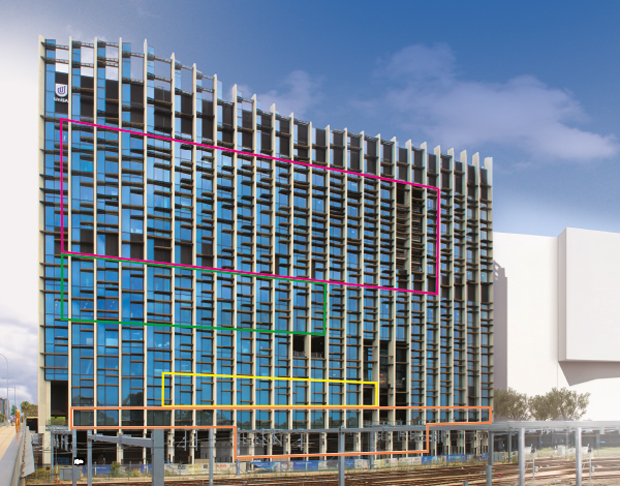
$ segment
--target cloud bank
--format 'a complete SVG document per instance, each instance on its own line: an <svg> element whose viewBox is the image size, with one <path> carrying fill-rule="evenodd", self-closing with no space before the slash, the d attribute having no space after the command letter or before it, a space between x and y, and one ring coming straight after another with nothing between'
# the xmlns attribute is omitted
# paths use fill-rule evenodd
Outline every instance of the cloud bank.
<svg viewBox="0 0 620 486"><path fill-rule="evenodd" d="M611 157L619 152L619 146L615 136L598 134L580 129L573 125L589 121L580 105L569 92L548 86L530 74L518 76L501 83L462 80L457 76L455 56L447 44L438 44L430 47L418 44L407 47L396 53L386 62L379 76L388 85L380 99L366 105L399 113L403 128L422 133L434 141L456 147L464 147L486 143L499 144L516 148L541 158L568 160L588 160Z"/></svg>
<svg viewBox="0 0 620 486"><path fill-rule="evenodd" d="M271 90L266 93L257 95L257 98L261 101L262 109L267 111L274 102L277 110L284 115L292 113L298 118L304 118L309 108L313 107L320 99L319 89L321 84L319 80L313 78L306 72L302 70L295 70L285 77L282 84L286 88L283 90Z"/></svg>
<svg viewBox="0 0 620 486"><path fill-rule="evenodd" d="M37 403L38 357L38 326L33 322L10 318L0 313L2 321L2 335L7 344L2 350L2 354L7 358L9 367L9 394L11 404L14 404L14 397L19 402L27 400L32 403ZM6 397L6 361L0 357L0 397ZM16 395L13 390L15 387L17 391Z"/></svg>
<svg viewBox="0 0 620 486"><path fill-rule="evenodd" d="M0 76L0 92L5 93L4 116L0 117L0 143L2 147L2 176L0 180L0 226L5 237L0 242L0 253L3 257L0 284L0 353L7 357L9 362L9 377L17 387L18 399L37 403L38 337L38 227L38 181L38 91L37 38L33 37L31 42L21 44L6 54L4 61L11 68L12 76ZM0 357L0 397L6 397L6 362ZM9 399L13 404L14 394L11 390ZM0 36L4 41L6 33Z"/></svg>

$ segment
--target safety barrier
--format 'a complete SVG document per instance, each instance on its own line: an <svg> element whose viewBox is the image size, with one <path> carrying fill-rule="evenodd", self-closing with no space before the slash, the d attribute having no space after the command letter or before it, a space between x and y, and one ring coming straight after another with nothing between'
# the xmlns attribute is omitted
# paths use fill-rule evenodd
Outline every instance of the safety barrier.
<svg viewBox="0 0 620 486"><path fill-rule="evenodd" d="M4 454L0 463L0 486L18 486L22 473L24 459L25 439L27 428L23 427L16 435L9 447Z"/></svg>

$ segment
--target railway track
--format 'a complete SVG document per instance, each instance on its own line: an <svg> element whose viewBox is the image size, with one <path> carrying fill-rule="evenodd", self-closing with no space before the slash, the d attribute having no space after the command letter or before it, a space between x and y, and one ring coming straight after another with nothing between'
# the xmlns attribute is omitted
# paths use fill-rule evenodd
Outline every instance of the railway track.
<svg viewBox="0 0 620 486"><path fill-rule="evenodd" d="M432 467L414 470L347 472L345 481L347 486L462 486L464 481L468 481L469 486L486 486L486 477L485 464L444 467ZM220 478L214 480L217 486L337 486L337 474L332 472L324 474L260 477ZM575 462L559 458L536 459L537 472L534 479L532 475L532 464L528 461L526 472L526 486L567 486L575 484ZM582 474L584 486L620 486L620 458L594 458L591 464L596 468L591 481L586 468ZM516 486L518 482L518 464L495 464L493 468L493 486ZM206 478L182 479L166 478L166 485L171 486L204 486L209 482ZM95 486L117 486L121 485L140 486L151 485L150 481L129 481L120 479L115 481L103 482L95 482ZM41 484L38 486L56 486ZM583 464L587 469L587 461Z"/></svg>

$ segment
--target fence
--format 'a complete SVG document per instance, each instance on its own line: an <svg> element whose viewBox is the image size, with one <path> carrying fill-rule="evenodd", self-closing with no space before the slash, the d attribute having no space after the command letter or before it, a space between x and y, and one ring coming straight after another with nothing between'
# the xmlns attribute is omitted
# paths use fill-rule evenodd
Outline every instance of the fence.
<svg viewBox="0 0 620 486"><path fill-rule="evenodd" d="M256 461L233 463L215 463L214 476L272 476L311 473L316 474L337 472L338 468L338 460L278 461ZM345 459L345 469L350 470L382 470L389 469L406 470L422 467L446 467L451 465L475 462L487 462L488 454L484 453L480 455L462 454L435 456L419 456L388 459ZM93 465L93 479L103 481L113 478L151 478L152 465L134 464L121 465L117 463L102 465ZM208 463L184 464L170 464L165 464L164 473L166 477L203 477L209 474ZM563 455L565 451L560 449L539 451L535 454L540 457L554 457ZM59 466L57 472L60 480L71 480L71 468ZM509 462L508 452L494 453L494 463ZM44 479L50 474L48 470L39 470L33 479ZM82 480L87 474L87 465L76 467ZM525 458L530 459L532 453L527 449ZM513 463L517 458L518 452L512 452ZM567 451L574 453L574 448Z"/></svg>
<svg viewBox="0 0 620 486"><path fill-rule="evenodd" d="M214 475L224 476L247 475L269 475L322 472L327 473L338 471L338 460L310 460L308 461L255 461L235 463L215 463ZM345 469L350 470L389 469L406 469L423 466L437 466L474 461L485 461L487 456L464 455L432 456L422 456L393 459L377 459L373 461L366 459L345 459ZM104 480L112 478L150 478L152 469L150 464L121 465L117 463L102 465L94 464L92 474L94 479ZM164 472L167 477L174 476L186 477L205 476L209 473L208 463L198 463L196 464L165 464ZM57 466L58 477L62 480L71 480L72 466ZM50 468L39 468L31 479L44 480L52 477ZM87 465L76 467L80 479L87 477Z"/></svg>

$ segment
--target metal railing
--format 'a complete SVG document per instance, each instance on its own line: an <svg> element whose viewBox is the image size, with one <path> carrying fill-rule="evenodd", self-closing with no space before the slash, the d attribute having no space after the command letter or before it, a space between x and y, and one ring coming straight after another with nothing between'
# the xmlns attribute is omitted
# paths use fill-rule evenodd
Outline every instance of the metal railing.
<svg viewBox="0 0 620 486"><path fill-rule="evenodd" d="M18 486L22 473L24 455L25 439L27 427L23 427L13 440L9 447L0 461L0 486Z"/></svg>

